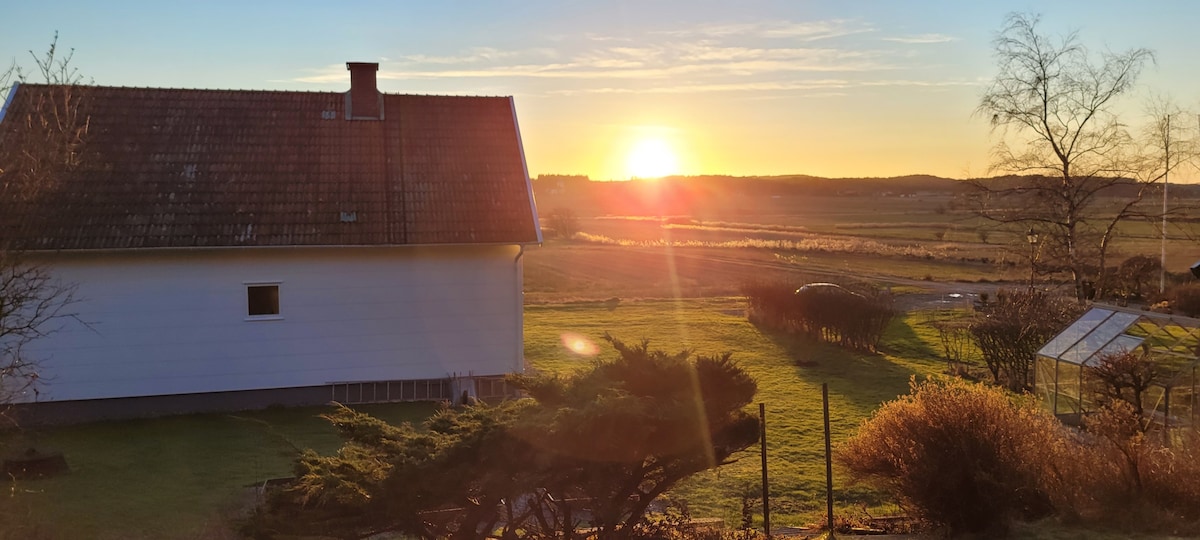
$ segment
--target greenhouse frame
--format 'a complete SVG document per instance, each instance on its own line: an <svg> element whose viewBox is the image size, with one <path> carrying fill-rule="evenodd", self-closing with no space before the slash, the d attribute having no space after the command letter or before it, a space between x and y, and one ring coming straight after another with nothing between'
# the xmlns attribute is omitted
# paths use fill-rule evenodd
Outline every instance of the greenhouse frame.
<svg viewBox="0 0 1200 540"><path fill-rule="evenodd" d="M1168 428L1197 426L1197 355L1200 344L1200 319L1172 315L1097 304L1044 345L1037 353L1034 363L1034 392L1063 423L1078 425L1085 415L1096 410L1101 405L1098 391L1103 385L1093 370L1106 356L1140 351L1158 366L1158 375L1142 397L1145 424Z"/></svg>

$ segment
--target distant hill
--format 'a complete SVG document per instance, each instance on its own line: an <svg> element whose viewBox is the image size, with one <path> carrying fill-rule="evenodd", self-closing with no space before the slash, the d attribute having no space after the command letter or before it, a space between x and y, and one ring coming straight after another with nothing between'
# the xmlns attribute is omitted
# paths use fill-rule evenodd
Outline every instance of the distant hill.
<svg viewBox="0 0 1200 540"><path fill-rule="evenodd" d="M621 189L614 186L626 186L650 183L658 185L701 187L758 191L776 190L796 194L802 193L812 195L834 195L855 192L870 194L877 192L920 191L959 192L971 189L964 181L928 175L913 175L885 178L828 178L805 175L751 176L707 175L691 176L670 176L657 179L621 181L590 181L586 175L570 175L548 174L536 177L533 181L535 188L582 188L589 185L594 189Z"/></svg>
<svg viewBox="0 0 1200 540"><path fill-rule="evenodd" d="M583 213L649 215L700 214L732 212L751 213L763 198L826 197L911 197L957 196L972 192L980 185L992 188L1016 187L1036 181L1036 177L1008 176L964 180L925 175L913 175L885 178L828 178L805 175L752 176L741 177L724 175L672 176L657 179L622 181L590 181L585 175L539 175L532 183L539 206L544 210L562 206L576 209ZM1172 197L1200 197L1200 185L1171 185ZM1128 186L1109 192L1122 197L1134 195L1140 186L1129 180Z"/></svg>

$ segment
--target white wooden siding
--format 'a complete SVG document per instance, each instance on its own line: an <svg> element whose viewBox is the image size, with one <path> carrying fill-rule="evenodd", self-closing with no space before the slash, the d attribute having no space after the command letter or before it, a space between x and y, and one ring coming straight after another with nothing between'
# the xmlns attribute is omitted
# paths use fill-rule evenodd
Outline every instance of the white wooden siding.
<svg viewBox="0 0 1200 540"><path fill-rule="evenodd" d="M517 246L486 247L304 248L173 250L58 254L44 259L62 279L77 284L80 302L73 307L86 326L67 321L61 331L33 344L28 351L42 360L40 400L72 400L307 386L339 382L438 378L456 374L494 375L522 370L521 273ZM280 289L278 320L247 320L247 283L277 283Z"/></svg>

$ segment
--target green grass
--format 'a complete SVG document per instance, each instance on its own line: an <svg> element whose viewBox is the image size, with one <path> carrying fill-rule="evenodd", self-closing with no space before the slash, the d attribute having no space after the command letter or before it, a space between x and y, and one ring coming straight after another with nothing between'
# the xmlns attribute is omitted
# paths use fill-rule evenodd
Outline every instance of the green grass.
<svg viewBox="0 0 1200 540"><path fill-rule="evenodd" d="M54 478L12 483L12 497L0 497L0 520L15 528L25 521L32 531L50 538L191 538L220 536L235 509L246 499L246 486L270 478L289 476L296 445L328 453L337 449L339 440L329 424L317 417L326 407L269 410L232 414L207 414L69 426L21 436L24 440L34 439L39 446L61 450L67 458L72 472ZM434 409L430 403L362 407L369 412L395 422L425 419ZM11 432L6 441L11 448L21 443ZM0 525L0 538L5 538L5 527Z"/></svg>
<svg viewBox="0 0 1200 540"><path fill-rule="evenodd" d="M666 300L625 303L611 311L601 305L532 306L526 309L526 355L533 369L563 373L588 364L591 359L573 353L562 344L563 334L579 334L599 344L602 357L615 354L600 338L607 331L626 342L649 338L652 347L672 351L687 347L701 353L734 352L734 358L759 381L759 401L766 404L769 470L774 524L801 524L816 521L824 503L824 476L821 383L829 384L832 435L835 442L846 439L879 404L907 392L909 378L939 372L942 368L936 334L915 316L899 317L888 330L882 354L865 355L757 329L742 316L743 300L731 298L675 301ZM694 515L718 516L736 524L743 494L753 495L758 489L760 474L758 453L756 448L735 463L697 476L675 491L672 496L686 500ZM865 504L874 513L897 511L888 499L864 488L848 486L845 474L836 473L835 488L839 507L856 509Z"/></svg>
<svg viewBox="0 0 1200 540"><path fill-rule="evenodd" d="M766 404L773 521L778 526L819 522L824 506L824 474L820 384L829 383L833 444L846 439L881 403L907 392L909 377L935 374L944 368L937 333L928 321L950 314L911 313L896 319L887 331L880 354L855 354L825 345L757 329L743 317L744 302L739 297L623 302L613 310L598 302L531 306L526 309L526 355L532 369L563 373L587 366L595 357L576 354L564 346L564 334L596 343L599 358L615 354L601 338L606 331L627 342L648 338L652 347L673 351L687 347L703 354L729 351L759 381L759 401ZM326 453L335 451L340 441L327 423L315 417L325 408L300 408L101 423L52 429L36 434L39 445L63 450L73 471L57 478L11 484L12 492L0 498L0 538L227 538L232 515L249 500L246 485L289 474L295 447L310 447ZM717 516L738 524L742 496L757 498L760 474L757 447L730 465L695 476L670 495L687 502L694 516ZM889 498L864 487L850 485L846 474L834 467L836 507L842 516L882 515L899 511ZM1020 527L1014 537L1041 540L1080 538L1118 538L1048 523ZM392 422L421 421L435 410L430 403L363 407Z"/></svg>
<svg viewBox="0 0 1200 540"><path fill-rule="evenodd" d="M50 538L221 538L237 508L247 501L246 485L289 474L295 447L310 447L322 452L334 452L340 442L328 424L316 417L324 408L272 409L248 413L194 415L55 428L36 434L38 445L64 451L72 472L52 479L12 483L13 496L0 498L0 518L18 538L38 534ZM816 521L823 499L823 455L820 384L829 383L834 440L844 440L881 402L906 392L909 376L940 371L935 338L914 316L898 319L889 330L884 353L876 355L851 354L839 349L758 330L744 318L741 298L624 302L612 310L600 303L531 306L526 309L526 355L533 369L563 373L588 365L593 358L570 352L563 343L563 334L576 334L597 344L602 358L616 354L600 337L607 331L628 343L648 337L653 347L674 351L686 347L701 353L731 352L759 382L759 400L766 404L774 522L781 525ZM737 463L695 477L673 495L687 500L696 515L716 515L736 524L742 495L758 491L758 451L745 453ZM868 505L875 513L893 511L886 499L865 489L848 487L843 474L835 477L840 508ZM433 411L432 404L365 407L390 421L421 420Z"/></svg>

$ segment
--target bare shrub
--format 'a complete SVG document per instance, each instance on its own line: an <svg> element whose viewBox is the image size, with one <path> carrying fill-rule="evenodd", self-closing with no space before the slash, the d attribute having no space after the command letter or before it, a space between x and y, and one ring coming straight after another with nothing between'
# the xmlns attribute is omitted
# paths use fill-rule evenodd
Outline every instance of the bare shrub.
<svg viewBox="0 0 1200 540"><path fill-rule="evenodd" d="M952 532L1001 532L1013 518L1036 518L1052 513L1053 499L1045 492L1043 477L1056 479L1056 456L1072 445L1060 423L1029 400L1016 398L995 387L950 378L911 383L912 393L885 404L860 426L858 433L839 447L835 458L857 478L893 493L913 516L947 527Z"/></svg>
<svg viewBox="0 0 1200 540"><path fill-rule="evenodd" d="M1142 298L1146 285L1152 281L1161 270L1160 259L1145 255L1135 255L1122 262L1117 268L1114 276L1116 280L1114 288L1116 294L1124 298Z"/></svg>
<svg viewBox="0 0 1200 540"><path fill-rule="evenodd" d="M973 340L970 330L970 321L960 320L942 320L940 321L933 321L929 324L938 332L939 342L942 347L943 355L947 362L947 371L958 370L971 363L973 355Z"/></svg>
<svg viewBox="0 0 1200 540"><path fill-rule="evenodd" d="M752 282L744 284L741 289L747 300L747 316L750 322L761 327L774 330L787 331L792 331L792 324L791 314L796 310L795 305L794 287L783 283Z"/></svg>
<svg viewBox="0 0 1200 540"><path fill-rule="evenodd" d="M548 226L556 237L564 239L572 239L580 230L580 226L578 217L574 211L568 208L560 207L551 211L547 217L546 221Z"/></svg>
<svg viewBox="0 0 1200 540"><path fill-rule="evenodd" d="M864 286L856 288L857 298L843 306L844 319L843 328L843 346L872 352L876 351L885 330L897 313L894 304L894 299L891 293L877 288Z"/></svg>
<svg viewBox="0 0 1200 540"><path fill-rule="evenodd" d="M1172 312L1182 314L1191 317L1195 317L1200 315L1200 283L1188 283L1173 287L1167 291L1165 295L1169 303L1170 308Z"/></svg>
<svg viewBox="0 0 1200 540"><path fill-rule="evenodd" d="M1163 443L1161 438L1145 432L1140 417L1132 405L1123 400L1113 400L1084 420L1090 436L1091 464L1104 472L1100 474L1082 474L1079 483L1080 489L1092 492L1096 503L1088 519L1125 529L1146 532L1169 532L1173 534L1195 534L1200 531L1200 487L1194 479L1200 478L1200 437L1193 431L1183 433L1169 445Z"/></svg>
<svg viewBox="0 0 1200 540"><path fill-rule="evenodd" d="M1124 481L1119 481L1114 484L1120 486L1124 494L1132 498L1141 494L1143 485L1142 478L1143 465L1152 449L1141 426L1141 417L1130 403L1122 400L1115 400L1099 408L1096 412L1085 419L1085 427L1098 438L1094 441L1096 447L1114 457L1120 457L1112 461L1117 464Z"/></svg>
<svg viewBox="0 0 1200 540"><path fill-rule="evenodd" d="M1096 390L1103 402L1121 401L1131 405L1135 418L1142 419L1144 412L1143 397L1145 392L1158 381L1161 375L1158 363L1141 351L1129 351L1122 353L1101 355L1098 362L1092 368L1091 373L1099 383Z"/></svg>
<svg viewBox="0 0 1200 540"><path fill-rule="evenodd" d="M882 406L834 456L857 478L886 490L899 499L912 516L947 527L953 533L972 532L998 535L1011 520L1035 518L1054 513L1061 519L1111 527L1129 532L1189 535L1200 533L1200 439L1195 431L1173 433L1168 442L1162 432L1146 432L1132 404L1116 398L1085 419L1085 433L1065 428L1027 397L1017 397L999 388L949 378L913 385L912 393Z"/></svg>
<svg viewBox="0 0 1200 540"><path fill-rule="evenodd" d="M874 351L882 337L883 332L896 313L890 293L869 287L846 288L832 284L809 284L799 288L781 283L752 283L743 286L742 290L748 300L748 317L752 323L771 329L806 334L813 338L856 350Z"/></svg>
<svg viewBox="0 0 1200 540"><path fill-rule="evenodd" d="M59 179L75 170L81 163L85 148L89 121L76 85L83 82L71 63L74 49L64 53L58 46L58 37L57 32L44 55L38 56L29 51L38 69L28 73L15 63L0 73L0 88L6 88L11 79L24 83L30 75L45 81L46 85L30 85L21 90L22 100L0 89L0 102L9 98L4 122L0 127L0 201L5 201L6 211L0 213L0 420L17 421L8 415L11 403L36 401L44 379L39 376L41 358L31 355L28 346L33 342L57 331L63 319L75 317L69 310L75 301L75 286L54 276L51 268L31 260L26 254L31 240L39 235L39 226L30 222L28 212L38 208L38 201L60 187Z"/></svg>
<svg viewBox="0 0 1200 540"><path fill-rule="evenodd" d="M1142 478L1144 491L1151 505L1168 511L1175 518L1165 523L1171 530L1189 534L1200 532L1200 484L1195 480L1200 478L1200 434L1194 431L1188 431L1180 434L1171 446L1162 448L1157 451L1150 453L1146 468Z"/></svg>
<svg viewBox="0 0 1200 540"><path fill-rule="evenodd" d="M1071 299L1049 295L1041 291L999 291L987 314L971 325L970 330L981 353L986 366L996 384L1005 384L1011 389L1020 391L1029 388L1031 380L1030 371L1036 351L1077 317L1083 307Z"/></svg>

